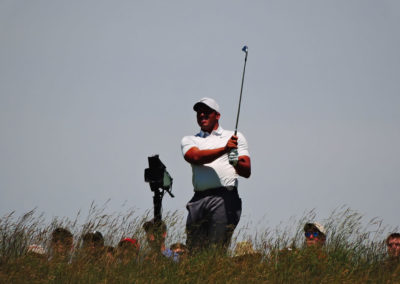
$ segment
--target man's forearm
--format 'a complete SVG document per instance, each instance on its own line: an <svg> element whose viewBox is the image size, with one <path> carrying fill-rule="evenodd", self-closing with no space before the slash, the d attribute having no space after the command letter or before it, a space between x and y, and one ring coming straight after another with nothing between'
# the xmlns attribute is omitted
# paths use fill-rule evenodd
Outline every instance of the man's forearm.
<svg viewBox="0 0 400 284"><path fill-rule="evenodd" d="M213 149L209 149L201 150L195 147L193 147L187 151L184 157L186 161L192 164L205 164L213 162L215 160L224 154L226 154L229 150L224 147Z"/></svg>
<svg viewBox="0 0 400 284"><path fill-rule="evenodd" d="M238 163L235 167L236 172L241 176L247 178L249 178L251 174L251 165L250 158L247 156L240 156L238 162Z"/></svg>

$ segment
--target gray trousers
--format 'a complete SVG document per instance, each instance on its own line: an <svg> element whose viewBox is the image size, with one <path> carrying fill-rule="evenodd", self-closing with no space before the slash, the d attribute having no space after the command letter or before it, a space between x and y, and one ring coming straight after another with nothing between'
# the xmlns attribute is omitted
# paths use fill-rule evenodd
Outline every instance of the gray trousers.
<svg viewBox="0 0 400 284"><path fill-rule="evenodd" d="M193 198L188 202L187 206L188 214L186 226L187 240L187 248L192 252L196 250L209 248L213 245L221 246L224 250L228 248L233 232L237 225L240 219L242 208L242 203L236 188L229 190L224 187L199 192L195 192Z"/></svg>

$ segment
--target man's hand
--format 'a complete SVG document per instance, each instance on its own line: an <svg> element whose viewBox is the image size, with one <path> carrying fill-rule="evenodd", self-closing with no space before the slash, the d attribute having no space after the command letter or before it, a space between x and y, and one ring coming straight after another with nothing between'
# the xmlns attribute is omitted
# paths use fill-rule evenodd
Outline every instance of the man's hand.
<svg viewBox="0 0 400 284"><path fill-rule="evenodd" d="M238 141L237 142L238 138L238 137L234 135L228 140L228 141L225 147L226 152L230 152L233 149L237 149Z"/></svg>
<svg viewBox="0 0 400 284"><path fill-rule="evenodd" d="M237 149L232 149L229 153L228 155L229 163L233 166L235 167L238 163L239 160L238 151Z"/></svg>
<svg viewBox="0 0 400 284"><path fill-rule="evenodd" d="M237 173L241 176L246 178L250 177L251 173L251 166L250 157L246 156L240 156L239 158L237 147L238 149L238 137L234 135L228 140L224 150L228 152L228 158L229 162L235 169Z"/></svg>
<svg viewBox="0 0 400 284"><path fill-rule="evenodd" d="M238 142L238 137L234 135L228 140L228 141L225 147L225 148L228 153L228 157L229 161L230 164L235 167L237 165L238 161L238 152L237 148Z"/></svg>

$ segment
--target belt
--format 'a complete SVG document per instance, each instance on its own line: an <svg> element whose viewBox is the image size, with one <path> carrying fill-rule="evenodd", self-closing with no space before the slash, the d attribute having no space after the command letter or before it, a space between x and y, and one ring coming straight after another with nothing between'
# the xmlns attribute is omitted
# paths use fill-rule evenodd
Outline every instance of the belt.
<svg viewBox="0 0 400 284"><path fill-rule="evenodd" d="M233 186L228 186L226 187L213 188L211 189L200 191L195 191L194 197L198 198L202 198L208 196L218 196L223 194L230 193L237 195L238 195L238 192L237 187Z"/></svg>

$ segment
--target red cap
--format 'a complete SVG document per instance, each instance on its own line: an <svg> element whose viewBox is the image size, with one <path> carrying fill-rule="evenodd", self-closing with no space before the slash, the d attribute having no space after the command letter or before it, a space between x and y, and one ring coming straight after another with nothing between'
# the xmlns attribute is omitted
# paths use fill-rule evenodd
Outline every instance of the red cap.
<svg viewBox="0 0 400 284"><path fill-rule="evenodd" d="M120 243L124 242L128 242L132 244L137 248L139 248L139 244L137 239L127 238L125 238L121 240Z"/></svg>

